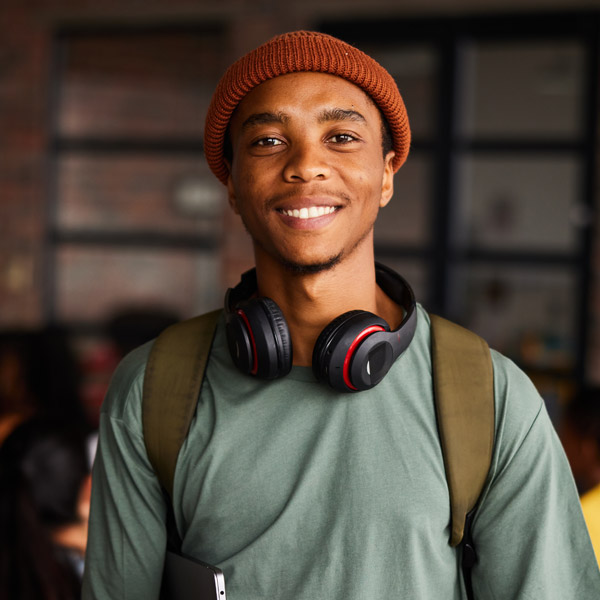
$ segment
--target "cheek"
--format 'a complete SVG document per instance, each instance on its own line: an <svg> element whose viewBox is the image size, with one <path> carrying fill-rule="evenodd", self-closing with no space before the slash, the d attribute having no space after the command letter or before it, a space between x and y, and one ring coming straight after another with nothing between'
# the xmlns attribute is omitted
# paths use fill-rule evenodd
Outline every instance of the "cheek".
<svg viewBox="0 0 600 600"><path fill-rule="evenodd" d="M250 170L244 169L244 165L239 163L239 161L232 164L231 177L231 186L233 191L233 195L236 199L235 203L238 210L243 210L243 207L248 203L248 198L252 196L252 190L255 184L255 176Z"/></svg>
<svg viewBox="0 0 600 600"><path fill-rule="evenodd" d="M376 187L380 187L383 180L384 170L384 163L382 155L370 153L368 157L364 157L360 162L355 165L356 178L361 184L375 188Z"/></svg>
<svg viewBox="0 0 600 600"><path fill-rule="evenodd" d="M237 192L243 196L250 190L260 185L261 173L252 168L252 165L245 164L242 160L233 166L233 172L232 172L234 184Z"/></svg>

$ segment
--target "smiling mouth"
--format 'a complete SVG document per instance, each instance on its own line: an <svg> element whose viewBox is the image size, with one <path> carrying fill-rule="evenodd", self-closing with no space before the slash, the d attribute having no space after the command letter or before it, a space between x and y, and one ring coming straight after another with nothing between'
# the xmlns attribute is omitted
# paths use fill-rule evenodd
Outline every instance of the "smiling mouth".
<svg viewBox="0 0 600 600"><path fill-rule="evenodd" d="M302 219L307 219L316 218L331 214L337 210L337 207L333 206L312 206L310 207L305 207L298 209L280 209L279 212L290 217Z"/></svg>

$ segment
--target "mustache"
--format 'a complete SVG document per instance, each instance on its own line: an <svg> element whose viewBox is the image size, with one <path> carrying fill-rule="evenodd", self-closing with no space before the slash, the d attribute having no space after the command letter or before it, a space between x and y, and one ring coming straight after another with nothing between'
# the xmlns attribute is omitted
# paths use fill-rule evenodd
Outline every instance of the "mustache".
<svg viewBox="0 0 600 600"><path fill-rule="evenodd" d="M308 197L313 196L334 198L340 200L345 204L351 204L351 197L346 193L326 188L318 188L308 189L298 190L288 190L271 196L267 199L265 204L268 209L272 208L273 206L285 201L300 197Z"/></svg>

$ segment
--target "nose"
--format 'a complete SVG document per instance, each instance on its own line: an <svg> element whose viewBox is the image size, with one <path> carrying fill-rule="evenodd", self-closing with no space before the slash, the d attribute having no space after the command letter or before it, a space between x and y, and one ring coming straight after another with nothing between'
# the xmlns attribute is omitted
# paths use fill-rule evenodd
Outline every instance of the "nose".
<svg viewBox="0 0 600 600"><path fill-rule="evenodd" d="M319 144L312 144L308 142L296 143L289 151L288 158L283 171L283 176L285 181L294 183L328 179L330 175L330 169L327 162L324 150Z"/></svg>

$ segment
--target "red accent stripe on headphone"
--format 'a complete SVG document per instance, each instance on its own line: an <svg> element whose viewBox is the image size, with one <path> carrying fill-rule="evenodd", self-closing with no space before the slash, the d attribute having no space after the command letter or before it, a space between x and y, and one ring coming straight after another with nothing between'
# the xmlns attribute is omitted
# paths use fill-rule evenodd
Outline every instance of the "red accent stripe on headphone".
<svg viewBox="0 0 600 600"><path fill-rule="evenodd" d="M247 328L249 335L252 347L252 363L251 374L256 375L258 370L257 351L256 344L250 324L248 319L243 310L239 309L236 312L243 320Z"/></svg>
<svg viewBox="0 0 600 600"><path fill-rule="evenodd" d="M377 331L386 331L384 327L379 325L372 325L361 332L353 341L349 348L344 361L343 372L343 378L346 385L353 390L358 391L358 389L352 384L349 373L351 360L355 350L360 343L369 335Z"/></svg>

